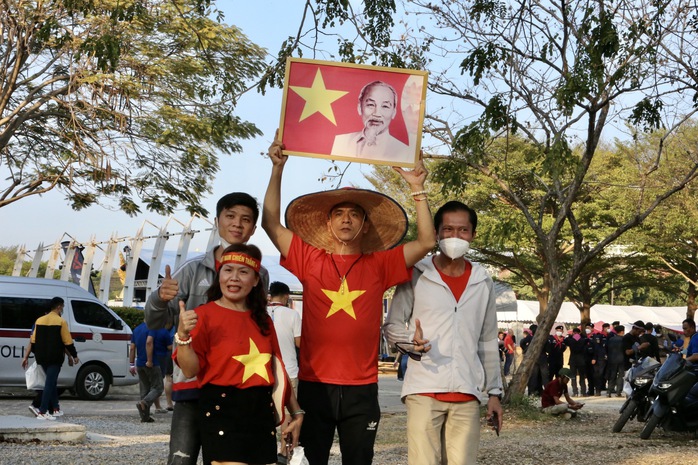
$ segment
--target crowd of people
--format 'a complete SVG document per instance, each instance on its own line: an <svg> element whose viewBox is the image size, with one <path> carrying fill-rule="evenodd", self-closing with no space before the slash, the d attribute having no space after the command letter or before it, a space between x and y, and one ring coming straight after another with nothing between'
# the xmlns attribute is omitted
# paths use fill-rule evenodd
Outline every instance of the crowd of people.
<svg viewBox="0 0 698 465"><path fill-rule="evenodd" d="M596 325L589 323L566 331L564 325L555 325L554 332L548 336L528 380L527 391L529 395L541 396L546 385L559 374L567 356L570 384L573 396L601 396L605 390L607 397L622 396L623 376L637 357L649 356L660 362L671 349L670 344L662 332L662 328L651 323L639 320L630 325L629 332L618 320L611 323L600 322ZM509 375L511 362L506 358L511 349L511 343L507 344L506 340L512 337L508 332L500 332L500 358L505 376ZM538 328L535 323L524 329L525 336L520 343L521 352L525 354Z"/></svg>

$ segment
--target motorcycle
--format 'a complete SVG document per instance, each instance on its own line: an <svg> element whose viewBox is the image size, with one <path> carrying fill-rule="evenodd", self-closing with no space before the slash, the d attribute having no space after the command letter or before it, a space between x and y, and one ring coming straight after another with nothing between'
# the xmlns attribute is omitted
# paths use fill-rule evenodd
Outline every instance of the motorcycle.
<svg viewBox="0 0 698 465"><path fill-rule="evenodd" d="M696 374L694 365L684 359L680 353L670 354L655 376L650 391L650 396L655 396L647 421L640 435L641 439L648 439L654 430L658 426L670 431L698 431L698 378Z"/></svg>
<svg viewBox="0 0 698 465"><path fill-rule="evenodd" d="M620 432L628 421L633 418L637 417L638 421L642 422L646 421L651 410L652 404L649 394L653 379L660 366L659 362L655 359L650 357L638 357L628 373L626 390L628 397L619 411L620 416L614 425L612 431L616 433Z"/></svg>

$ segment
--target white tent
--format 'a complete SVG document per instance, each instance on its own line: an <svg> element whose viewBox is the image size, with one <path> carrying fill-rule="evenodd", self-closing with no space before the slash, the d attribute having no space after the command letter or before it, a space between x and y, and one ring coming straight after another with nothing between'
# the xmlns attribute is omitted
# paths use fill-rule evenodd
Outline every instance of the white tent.
<svg viewBox="0 0 698 465"><path fill-rule="evenodd" d="M610 323L614 321L619 321L626 326L635 321L640 320L676 330L681 330L682 322L686 317L686 307L657 307L635 306L605 305L598 304L591 307L590 312L590 320L595 323L601 321ZM500 323L521 322L534 322L539 312L539 303L535 301L524 301L518 300L516 310L498 311L498 319ZM564 302L557 317L556 322L575 324L579 323L581 316L578 308L572 302Z"/></svg>

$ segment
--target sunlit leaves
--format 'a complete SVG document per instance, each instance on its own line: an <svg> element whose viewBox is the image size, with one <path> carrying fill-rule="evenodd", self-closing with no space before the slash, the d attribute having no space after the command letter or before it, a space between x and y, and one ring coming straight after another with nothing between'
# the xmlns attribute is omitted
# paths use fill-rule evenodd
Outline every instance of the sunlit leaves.
<svg viewBox="0 0 698 465"><path fill-rule="evenodd" d="M95 203L117 207L132 215L144 208L164 214L183 207L193 213L205 213L199 201L208 191L219 168L218 154L232 154L241 151L240 140L260 134L257 128L234 113L238 98L264 69L264 50L249 41L238 28L220 23L210 0L68 0L27 4L16 0L5 3L9 13L1 16L0 59L9 66L0 70L0 115L6 118L0 126L0 161L11 170L10 177L0 188L0 207L21 198L24 192L39 194L54 187L64 191L71 205L78 210ZM13 73L15 63L23 67Z"/></svg>

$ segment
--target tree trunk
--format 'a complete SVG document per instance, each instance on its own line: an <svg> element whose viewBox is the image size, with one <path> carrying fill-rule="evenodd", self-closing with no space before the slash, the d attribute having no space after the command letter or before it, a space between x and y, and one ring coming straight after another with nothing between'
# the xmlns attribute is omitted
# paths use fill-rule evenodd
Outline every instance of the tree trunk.
<svg viewBox="0 0 698 465"><path fill-rule="evenodd" d="M545 311L537 317L539 325L519 367L513 377L508 390L505 394L504 399L505 403L509 401L512 396L521 396L524 394L532 368L541 353L557 317L563 301L562 293L558 290L559 295L552 295Z"/></svg>
<svg viewBox="0 0 698 465"><path fill-rule="evenodd" d="M697 290L696 285L692 282L688 282L687 313L687 318L694 318L695 313L698 306L697 302Z"/></svg>
<svg viewBox="0 0 698 465"><path fill-rule="evenodd" d="M580 311L580 320L583 328L586 324L591 322L590 313L590 303L585 301L582 305L582 309Z"/></svg>

